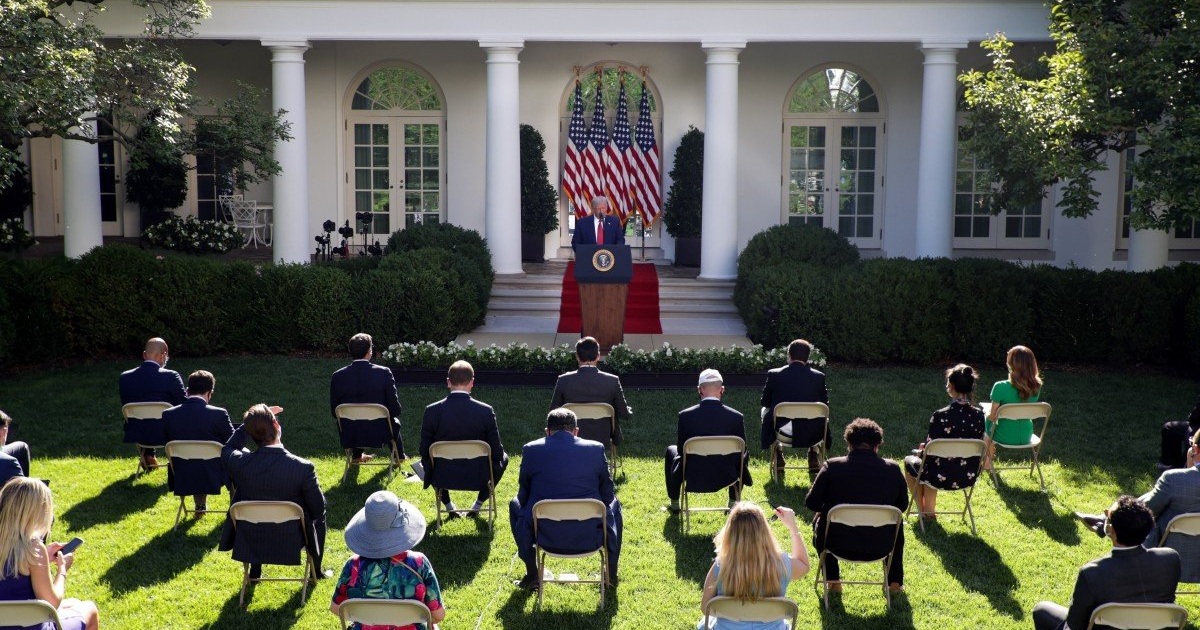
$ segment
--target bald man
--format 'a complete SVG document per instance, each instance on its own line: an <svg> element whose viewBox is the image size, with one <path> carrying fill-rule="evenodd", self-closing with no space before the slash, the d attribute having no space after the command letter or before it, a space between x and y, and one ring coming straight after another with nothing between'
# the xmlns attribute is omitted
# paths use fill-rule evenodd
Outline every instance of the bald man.
<svg viewBox="0 0 1200 630"><path fill-rule="evenodd" d="M179 406L188 398L180 374L164 367L168 361L169 347L163 338L154 337L147 341L143 353L143 362L140 366L122 373L119 380L119 388L122 405L137 402L164 402ZM154 449L143 449L142 457L143 463L147 468L158 465Z"/></svg>

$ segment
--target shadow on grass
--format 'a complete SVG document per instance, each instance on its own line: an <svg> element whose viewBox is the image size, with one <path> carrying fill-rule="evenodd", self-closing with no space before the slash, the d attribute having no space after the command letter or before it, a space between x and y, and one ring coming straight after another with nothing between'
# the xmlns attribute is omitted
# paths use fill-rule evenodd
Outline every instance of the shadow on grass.
<svg viewBox="0 0 1200 630"><path fill-rule="evenodd" d="M487 518L459 518L445 521L440 527L433 520L429 526L425 539L419 544L419 550L431 558L442 558L448 560L434 565L439 582L444 589L470 584L488 559L495 532L488 529ZM497 520L502 517L498 513Z"/></svg>
<svg viewBox="0 0 1200 630"><path fill-rule="evenodd" d="M387 467L378 467L371 476L358 474L361 467L355 466L350 468L349 474L344 478L340 477L337 483L325 491L327 513L326 518L330 528L343 529L349 521L365 504L368 497L375 492L387 489ZM392 484L404 484L403 475L398 471ZM404 496L407 491L392 489L398 496ZM420 489L420 484L412 484L415 488ZM359 479L366 476L365 480Z"/></svg>
<svg viewBox="0 0 1200 630"><path fill-rule="evenodd" d="M713 536L720 526L710 527L696 527L703 524L707 521L696 522L694 513L691 531L684 534L682 516L678 514L670 514L665 520L662 532L665 539L675 550L677 577L695 582L698 589L703 582L711 565L714 554ZM713 516L700 513L701 518Z"/></svg>
<svg viewBox="0 0 1200 630"><path fill-rule="evenodd" d="M815 601L821 616L821 627L831 629L852 628L856 630L869 630L873 629L888 630L914 627L912 609L906 592L891 596L891 604L883 613L869 616L859 616L853 611L847 611L843 605L843 593L830 593L830 608L826 609L818 593ZM874 588L861 585L847 585L846 589L857 588ZM878 597L883 597L881 592Z"/></svg>
<svg viewBox="0 0 1200 630"><path fill-rule="evenodd" d="M178 527L166 531L152 538L134 553L120 558L105 572L103 579L116 594L120 595L144 587L169 581L201 561L207 553L216 547L224 515L211 514L199 519L188 518L181 521Z"/></svg>
<svg viewBox="0 0 1200 630"><path fill-rule="evenodd" d="M1013 572L1003 561L999 553L985 541L967 532L948 532L937 522L927 522L924 533L919 527L914 529L914 535L930 549L939 558L947 572L953 576L966 590L980 593L986 596L994 610L1015 620L1020 620L1024 614L1021 605L1013 596L1019 585L1019 580Z"/></svg>
<svg viewBox="0 0 1200 630"><path fill-rule="evenodd" d="M516 588L497 612L497 616L501 621L501 626L507 630L526 628L561 628L580 629L587 628L606 629L611 628L615 616L620 607L617 588L607 588L604 603L601 608L588 607L577 610L545 610L546 605L553 603L557 591L564 589L593 589L588 593L598 598L597 585L562 585L552 584L546 585L541 608L535 605L531 611L526 613L525 609L531 599L536 600L536 592Z"/></svg>
<svg viewBox="0 0 1200 630"><path fill-rule="evenodd" d="M1068 513L1058 513L1051 503L1049 495L1037 489L1018 488L1005 484L1002 477L997 477L997 483L993 484L997 494L1014 514L1018 521L1028 529L1042 529L1052 540L1065 545L1077 545L1080 541L1079 533L1074 517Z"/></svg>
<svg viewBox="0 0 1200 630"><path fill-rule="evenodd" d="M777 506L783 506L790 507L798 513L806 512L804 501L811 484L801 486L788 484L787 480L791 479L797 483L801 480L807 480L807 474L802 471L789 471L790 475L784 477L783 481L777 481L768 477L763 487L767 502L762 508L769 513ZM811 521L811 517L807 520Z"/></svg>
<svg viewBox="0 0 1200 630"><path fill-rule="evenodd" d="M165 470L149 472L154 483L138 484L139 475L132 475L114 481L97 494L75 504L63 514L63 519L70 524L71 530L84 530L99 524L117 523L123 520L129 515L147 510L154 506L167 491L165 485ZM134 464L131 457L131 469Z"/></svg>
<svg viewBox="0 0 1200 630"><path fill-rule="evenodd" d="M272 628L290 628L294 626L304 608L301 604L301 585L297 583L285 583L267 583L266 588L283 588L294 587L294 592L283 605L276 608L267 608L255 610L243 610L239 605L239 595L236 589L232 595L224 604L215 623L208 627L214 630L254 628L256 630ZM264 585L253 585L248 588L246 595L247 606L252 605L255 589ZM313 604L311 587L305 605ZM237 589L241 588L239 580ZM240 581L240 567L238 575Z"/></svg>

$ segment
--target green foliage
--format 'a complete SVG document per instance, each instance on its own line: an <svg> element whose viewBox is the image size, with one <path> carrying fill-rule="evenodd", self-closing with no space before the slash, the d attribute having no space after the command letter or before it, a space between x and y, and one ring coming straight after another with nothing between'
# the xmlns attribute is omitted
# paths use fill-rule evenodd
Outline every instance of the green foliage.
<svg viewBox="0 0 1200 630"><path fill-rule="evenodd" d="M965 258L956 260L940 259L939 268L952 294L962 299L955 299L950 346L956 356L995 360L1003 356L1016 340L1033 338L1035 286L1030 280L1030 270L1004 261L984 259Z"/></svg>
<svg viewBox="0 0 1200 630"><path fill-rule="evenodd" d="M532 125L520 124L520 178L521 200L521 233L544 235L558 228L558 207L556 193L549 180L549 173L545 158L545 143L541 134Z"/></svg>
<svg viewBox="0 0 1200 630"><path fill-rule="evenodd" d="M486 301L481 304L478 299L476 284L479 273L473 262L444 249L429 247L387 255L377 269L358 277L360 298L371 304L388 304L379 310L390 310L378 327L359 327L365 330L378 330L380 346L399 341L433 341L439 343L450 341L460 333L475 327L483 318ZM369 319L381 315L364 306L358 315Z"/></svg>
<svg viewBox="0 0 1200 630"><path fill-rule="evenodd" d="M676 238L701 237L702 227L704 133L693 126L684 135L674 155L673 166L669 174L672 180L663 211L663 220L669 233Z"/></svg>
<svg viewBox="0 0 1200 630"><path fill-rule="evenodd" d="M145 229L142 235L144 241L153 246L195 254L216 253L225 253L245 246L245 238L233 225L223 221L209 220L199 220L192 216L182 218L176 215L168 215L165 219Z"/></svg>
<svg viewBox="0 0 1200 630"><path fill-rule="evenodd" d="M269 101L266 90L236 80L234 94L218 105L213 116L201 116L196 119L193 152L209 153L215 156L216 162L230 167L233 189L244 192L250 185L266 181L282 171L274 156L275 143L292 139L289 122L284 121L285 110L272 111L266 105Z"/></svg>
<svg viewBox="0 0 1200 630"><path fill-rule="evenodd" d="M386 251L392 253L396 253L427 248L435 248L445 250L453 254L456 268L460 270L462 279L473 288L476 302L481 310L475 325L482 324L494 276L489 249L486 242L476 231L445 223L424 223L412 226L392 234L388 241ZM475 265L475 271L462 271L461 260L469 260Z"/></svg>
<svg viewBox="0 0 1200 630"><path fill-rule="evenodd" d="M25 229L23 218L17 218L0 219L0 252L20 252L35 244L35 240L31 233Z"/></svg>
<svg viewBox="0 0 1200 630"><path fill-rule="evenodd" d="M1093 174L1106 168L1107 153L1137 146L1142 151L1130 168L1138 184L1133 193L1132 225L1136 228L1168 228L1200 217L1200 201L1194 193L1200 186L1200 113L1194 98L1200 91L1200 73L1194 71L1200 22L1192 0L1158 0L1128 3L1100 2L1093 0L1057 0L1051 4L1051 35L1056 49L1026 68L1018 65L1012 55L1012 44L1002 34L982 43L993 61L988 71L971 71L961 75L970 116L965 130L970 151L987 163L1000 186L991 201L993 211L1039 203L1046 189L1059 180L1066 182L1060 206L1068 217L1088 216L1095 210L1097 194L1093 186Z"/></svg>
<svg viewBox="0 0 1200 630"><path fill-rule="evenodd" d="M760 232L753 236L738 258L738 275L746 275L758 268L786 261L811 263L822 267L837 268L856 263L860 260L858 249L834 231L823 227L808 225L779 225Z"/></svg>
<svg viewBox="0 0 1200 630"><path fill-rule="evenodd" d="M20 162L15 167L12 172L7 185L0 183L0 221L7 219L22 219L25 211L32 203L33 193L28 168L24 163Z"/></svg>
<svg viewBox="0 0 1200 630"><path fill-rule="evenodd" d="M168 138L156 115L148 115L144 121L129 149L129 168L126 179L126 200L138 203L142 216L142 229L159 224L168 217L167 210L179 207L187 200L187 166L184 162L184 154L178 143Z"/></svg>

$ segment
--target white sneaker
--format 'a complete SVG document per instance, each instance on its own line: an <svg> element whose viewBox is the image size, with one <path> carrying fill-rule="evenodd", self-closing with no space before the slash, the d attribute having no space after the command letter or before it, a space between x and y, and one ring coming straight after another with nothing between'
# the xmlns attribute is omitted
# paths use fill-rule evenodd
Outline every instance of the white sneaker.
<svg viewBox="0 0 1200 630"><path fill-rule="evenodd" d="M478 516L484 505L482 501L476 500L468 512L468 516L474 517Z"/></svg>

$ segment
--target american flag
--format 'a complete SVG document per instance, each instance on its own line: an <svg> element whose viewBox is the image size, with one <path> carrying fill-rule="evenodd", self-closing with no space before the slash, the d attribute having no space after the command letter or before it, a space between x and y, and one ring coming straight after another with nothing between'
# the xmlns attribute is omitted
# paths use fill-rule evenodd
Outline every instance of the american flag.
<svg viewBox="0 0 1200 630"><path fill-rule="evenodd" d="M630 194L645 224L650 226L661 211L662 202L659 151L656 143L654 129L650 111L648 90L645 81L643 81L636 132L636 147L632 147L627 153L627 161L629 169Z"/></svg>
<svg viewBox="0 0 1200 630"><path fill-rule="evenodd" d="M602 85L598 77L592 122L589 132L589 142L583 153L584 179L581 188L588 196L588 200L603 195L605 190L604 181L604 152L609 143L604 104L602 98ZM584 215L590 212L590 208L584 207Z"/></svg>
<svg viewBox="0 0 1200 630"><path fill-rule="evenodd" d="M623 81L620 86L617 111L613 129L612 141L605 150L604 156L605 182L608 195L612 203L612 207L624 225L632 208L630 196L630 170L626 158L632 146L631 131L628 120L628 107L625 87Z"/></svg>
<svg viewBox="0 0 1200 630"><path fill-rule="evenodd" d="M568 129L568 139L563 169L562 188L564 193L571 202L578 217L586 216L588 210L588 194L583 185L585 179L584 174L582 151L586 146L588 138L584 118L581 82L576 78L573 110Z"/></svg>

